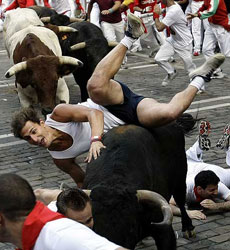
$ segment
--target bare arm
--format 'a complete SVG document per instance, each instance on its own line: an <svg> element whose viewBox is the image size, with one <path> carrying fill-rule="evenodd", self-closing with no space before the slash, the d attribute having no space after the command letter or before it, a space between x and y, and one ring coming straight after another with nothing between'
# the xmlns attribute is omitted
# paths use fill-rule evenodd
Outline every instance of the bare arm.
<svg viewBox="0 0 230 250"><path fill-rule="evenodd" d="M87 20L90 20L90 15L92 10L93 4L95 2L91 1L90 1L88 5L87 16Z"/></svg>
<svg viewBox="0 0 230 250"><path fill-rule="evenodd" d="M81 168L81 167L74 162L74 158L72 159L53 159L54 162L57 167L66 173L70 175L80 189L82 186L82 185L85 175L84 171Z"/></svg>
<svg viewBox="0 0 230 250"><path fill-rule="evenodd" d="M206 219L206 215L199 210L186 210L186 211L188 215L191 219L198 219L202 220ZM181 212L179 208L178 208L174 199L175 198L171 198L169 202L173 215L177 216L181 216Z"/></svg>
<svg viewBox="0 0 230 250"><path fill-rule="evenodd" d="M155 19L155 23L156 27L159 32L163 31L166 27L166 25L162 22L159 21L159 17L156 16L157 15L159 16L161 14L161 10L159 6L157 5L155 5L154 10Z"/></svg>
<svg viewBox="0 0 230 250"><path fill-rule="evenodd" d="M210 210L214 210L218 212L221 212L230 211L230 195L229 198L228 196L224 202L219 202L217 203L212 200L208 199L203 200L200 204L202 204L200 205L206 209Z"/></svg>
<svg viewBox="0 0 230 250"><path fill-rule="evenodd" d="M50 117L56 121L63 122L72 122L70 121L79 122L89 122L91 129L91 136L100 136L103 134L104 128L104 117L103 112L98 110L85 107L80 105L61 104L57 106L56 107ZM90 147L88 156L86 161L90 162L93 156L95 160L100 154L100 149L105 147L102 143L101 141L96 141L92 142Z"/></svg>
<svg viewBox="0 0 230 250"><path fill-rule="evenodd" d="M108 10L104 10L100 13L103 15L107 15L112 13L116 11L120 8L121 4L121 2L119 1L115 1L114 5L113 6L113 7Z"/></svg>

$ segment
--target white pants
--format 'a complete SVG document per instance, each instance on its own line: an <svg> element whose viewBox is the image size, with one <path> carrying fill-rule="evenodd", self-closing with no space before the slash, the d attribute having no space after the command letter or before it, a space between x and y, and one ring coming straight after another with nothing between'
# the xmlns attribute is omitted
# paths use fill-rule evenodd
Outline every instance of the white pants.
<svg viewBox="0 0 230 250"><path fill-rule="evenodd" d="M115 41L120 42L124 36L124 25L123 21L116 23L110 23L102 21L101 24L101 28L105 37L107 40L108 41Z"/></svg>
<svg viewBox="0 0 230 250"><path fill-rule="evenodd" d="M95 3L94 2L93 7L90 14L90 22L94 24L100 28L99 17L100 19L100 11L99 7L97 3Z"/></svg>
<svg viewBox="0 0 230 250"><path fill-rule="evenodd" d="M196 17L192 19L192 32L194 44L194 51L199 52L200 52L201 47L202 43L203 32L202 21L200 18ZM191 3L191 7L192 13L196 13L203 4L203 1L201 1L197 2L193 0Z"/></svg>
<svg viewBox="0 0 230 250"><path fill-rule="evenodd" d="M141 40L145 41L150 47L152 49L157 48L164 43L164 39L165 40L163 36L164 36L163 32L158 32L154 26L155 25L153 20L152 17L146 17L142 19L144 23L147 30L147 33L146 33L141 36Z"/></svg>
<svg viewBox="0 0 230 250"><path fill-rule="evenodd" d="M174 68L173 67L168 61L176 52L183 61L185 69L188 73L192 71L196 68L195 64L192 62L192 58L191 54L192 48L192 44L189 45L180 49L178 48L173 47L173 45L166 40L166 41L160 48L160 49L156 55L155 58L156 63L160 66L169 74L173 73L174 72Z"/></svg>
<svg viewBox="0 0 230 250"><path fill-rule="evenodd" d="M209 23L209 24L205 32L205 35L203 45L203 49L202 49L205 56L207 58L213 55L216 45L217 41L218 43L222 54L223 53L226 57L230 57L230 32L229 32L223 27L219 25L214 25L216 24Z"/></svg>

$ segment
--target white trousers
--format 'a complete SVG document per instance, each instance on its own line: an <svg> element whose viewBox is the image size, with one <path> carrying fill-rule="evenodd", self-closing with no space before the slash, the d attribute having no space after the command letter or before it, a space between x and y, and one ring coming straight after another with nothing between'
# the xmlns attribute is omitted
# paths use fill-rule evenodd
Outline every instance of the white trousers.
<svg viewBox="0 0 230 250"><path fill-rule="evenodd" d="M95 3L94 2L93 7L90 14L90 22L94 24L100 28L99 17L100 19L100 11L99 7L97 3Z"/></svg>
<svg viewBox="0 0 230 250"><path fill-rule="evenodd" d="M200 52L201 47L202 43L203 32L202 21L200 18L196 17L192 19L192 32L194 43L194 51L199 52ZM196 13L203 4L203 1L201 1L197 2L193 0L191 3L191 7L192 13Z"/></svg>
<svg viewBox="0 0 230 250"><path fill-rule="evenodd" d="M124 25L123 21L116 23L110 23L102 21L101 24L101 28L105 37L107 40L108 41L115 41L120 42L124 36Z"/></svg>
<svg viewBox="0 0 230 250"><path fill-rule="evenodd" d="M173 73L174 72L174 68L173 67L168 61L176 52L183 61L185 69L188 73L194 70L196 67L192 60L191 52L192 50L192 44L189 45L180 49L178 48L173 47L173 45L166 40L166 41L160 48L160 49L156 55L155 58L156 63L160 66L169 74Z"/></svg>
<svg viewBox="0 0 230 250"><path fill-rule="evenodd" d="M223 27L219 25L214 25L216 24L209 23L206 30L205 29L205 34L202 51L206 58L207 58L213 55L216 45L217 41L218 43L222 54L223 53L226 57L230 57L230 32L229 32Z"/></svg>

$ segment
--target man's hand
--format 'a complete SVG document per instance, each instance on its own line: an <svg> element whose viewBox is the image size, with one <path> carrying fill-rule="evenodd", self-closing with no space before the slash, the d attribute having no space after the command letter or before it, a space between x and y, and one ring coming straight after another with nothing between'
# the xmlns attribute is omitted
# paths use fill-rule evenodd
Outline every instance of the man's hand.
<svg viewBox="0 0 230 250"><path fill-rule="evenodd" d="M187 16L187 20L190 20L196 17L198 17L198 14L197 13L191 14L193 13L188 13Z"/></svg>
<svg viewBox="0 0 230 250"><path fill-rule="evenodd" d="M90 148L87 158L86 157L85 162L89 163L92 159L92 158L97 159L97 158L100 154L101 147L102 148L106 148L101 141L94 141L96 142L92 142Z"/></svg>
<svg viewBox="0 0 230 250"><path fill-rule="evenodd" d="M102 16L103 15L106 15L110 14L110 11L108 10L105 10L101 11Z"/></svg>
<svg viewBox="0 0 230 250"><path fill-rule="evenodd" d="M203 200L200 204L201 206L205 208L210 210L214 210L218 209L217 202L216 204L213 200L207 199Z"/></svg>
<svg viewBox="0 0 230 250"><path fill-rule="evenodd" d="M206 219L206 216L203 212L202 214L202 210L187 210L188 215L191 219L195 219L204 220Z"/></svg>
<svg viewBox="0 0 230 250"><path fill-rule="evenodd" d="M161 9L157 3L154 8L154 13L157 13L155 14L161 15Z"/></svg>

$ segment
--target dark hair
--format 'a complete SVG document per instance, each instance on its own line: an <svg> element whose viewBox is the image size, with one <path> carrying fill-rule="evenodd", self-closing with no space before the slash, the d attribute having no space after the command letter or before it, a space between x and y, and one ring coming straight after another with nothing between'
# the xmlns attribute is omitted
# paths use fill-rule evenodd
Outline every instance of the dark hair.
<svg viewBox="0 0 230 250"><path fill-rule="evenodd" d="M15 112L12 118L11 125L12 131L15 137L17 137L23 139L21 135L21 131L22 129L25 125L27 121L31 121L39 124L40 122L40 121L39 117L37 113L34 109L30 108L23 108L16 112Z"/></svg>
<svg viewBox="0 0 230 250"><path fill-rule="evenodd" d="M78 211L82 211L85 207L88 202L90 202L90 199L86 193L80 189L76 188L70 188L63 191L58 195L57 200L57 206L58 212L63 214L64 215L66 214L67 208L74 209L72 210Z"/></svg>
<svg viewBox="0 0 230 250"><path fill-rule="evenodd" d="M0 212L2 212L5 216L7 218L12 221L16 221L20 219L20 217L25 216L26 216L31 212L34 207L36 203L36 198L34 194L33 190L29 183L26 180L19 176L15 174L2 174L4 175L0 175Z"/></svg>
<svg viewBox="0 0 230 250"><path fill-rule="evenodd" d="M218 184L220 180L219 178L213 171L209 170L204 170L206 171L202 171L196 175L195 180L195 185L196 187L199 186L203 188L204 189L209 185L216 185Z"/></svg>

